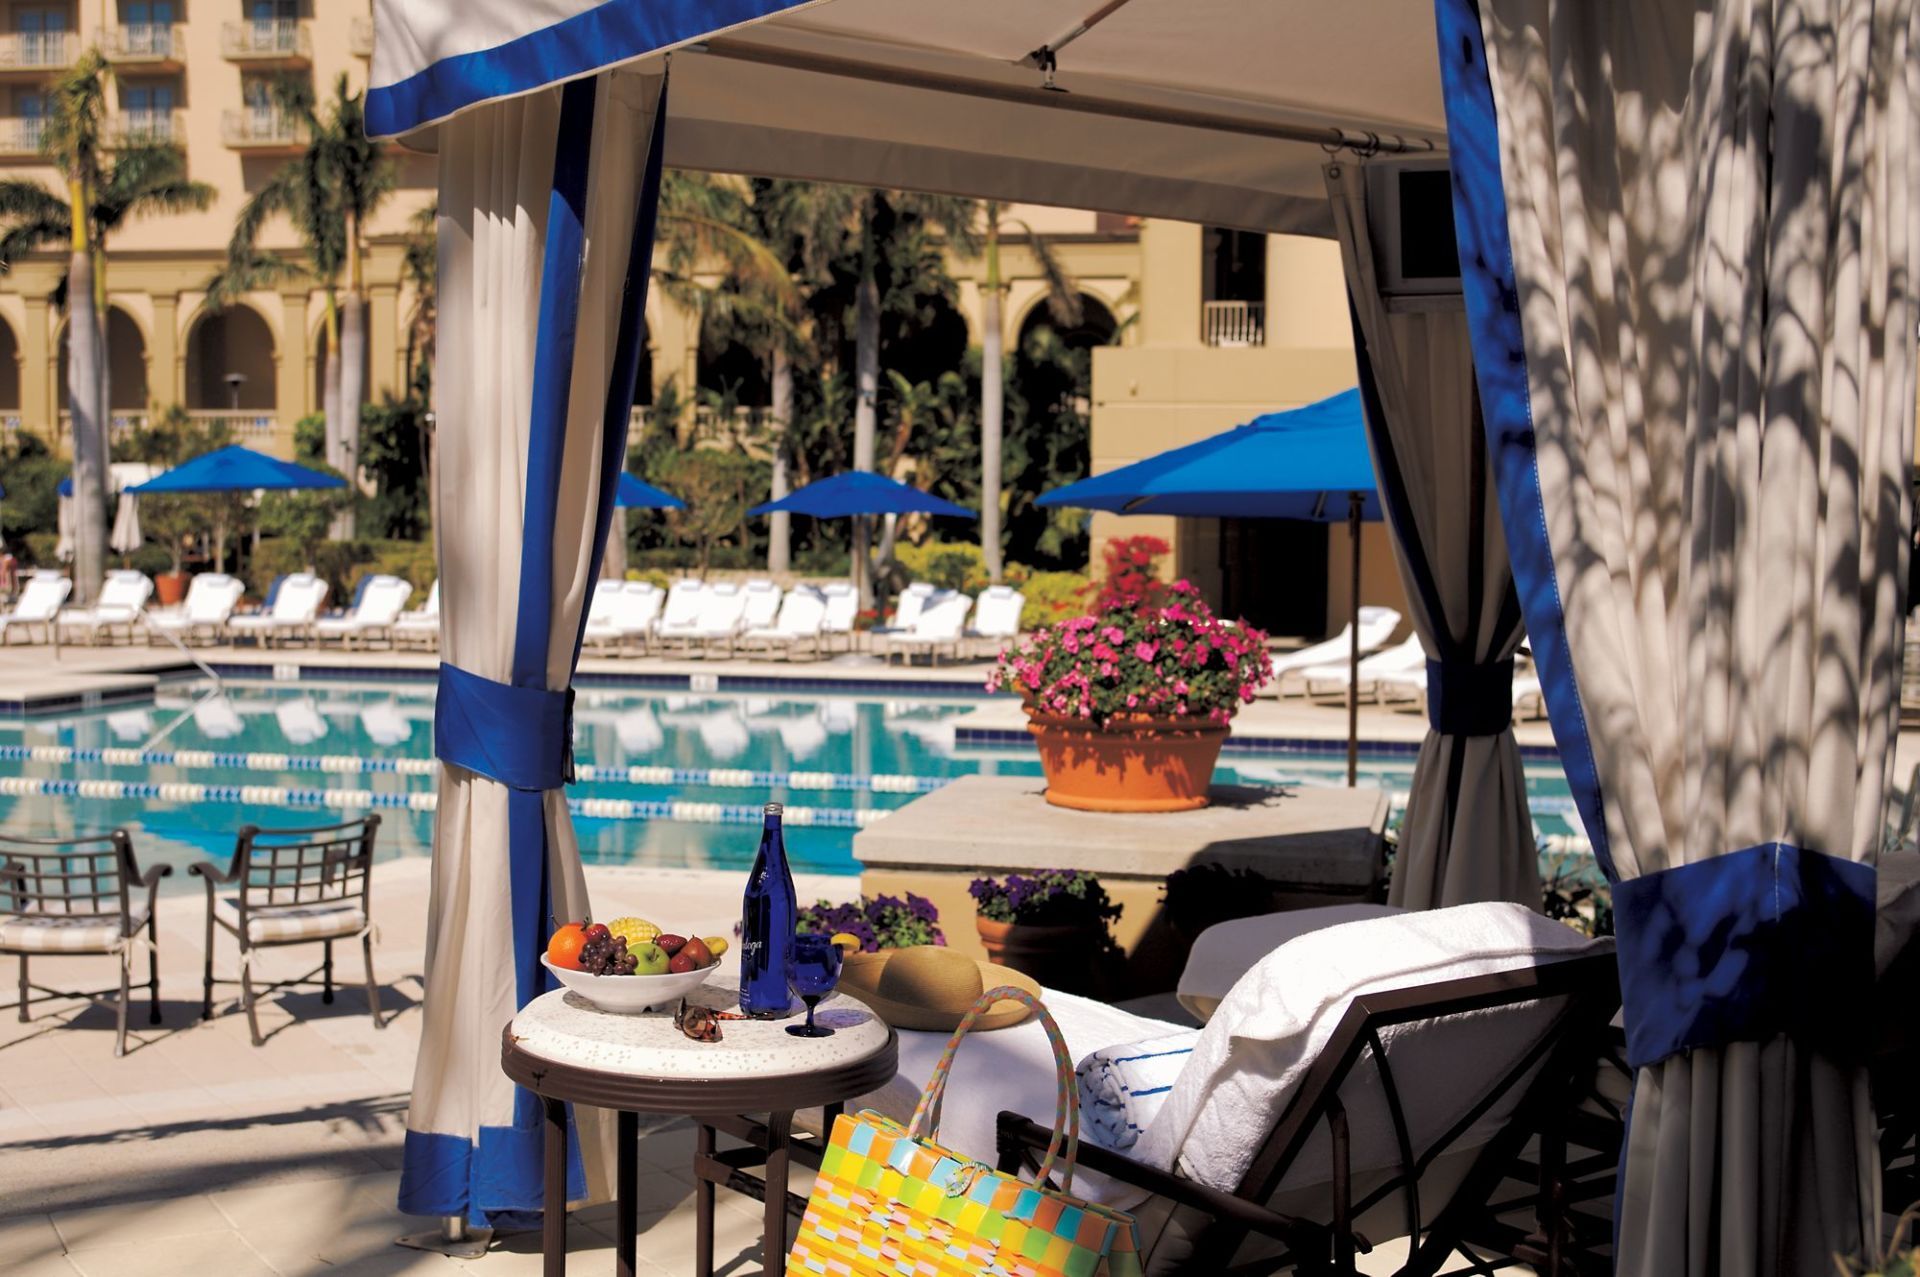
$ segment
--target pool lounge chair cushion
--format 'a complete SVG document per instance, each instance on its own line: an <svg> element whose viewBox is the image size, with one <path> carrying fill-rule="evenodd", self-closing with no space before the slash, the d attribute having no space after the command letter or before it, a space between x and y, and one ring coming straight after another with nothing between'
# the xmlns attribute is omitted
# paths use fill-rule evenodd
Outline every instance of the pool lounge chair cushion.
<svg viewBox="0 0 1920 1277"><path fill-rule="evenodd" d="M1399 907L1372 903L1353 903L1287 911L1230 920L1205 929L1192 945L1176 989L1180 1004L1204 1024L1214 1013L1222 1001L1245 974L1282 945L1302 935L1336 925L1401 914Z"/></svg>
<svg viewBox="0 0 1920 1277"><path fill-rule="evenodd" d="M0 921L0 950L40 953L109 953L118 950L123 942L122 924L118 914L79 913L70 915L9 916ZM146 925L147 911L144 902L132 903L130 930L137 932Z"/></svg>
<svg viewBox="0 0 1920 1277"><path fill-rule="evenodd" d="M367 918L356 902L329 901L321 903L267 906L255 906L249 911L248 938L251 943L264 944L355 936L367 927ZM234 897L219 897L215 906L224 924L237 931L239 924L238 902Z"/></svg>

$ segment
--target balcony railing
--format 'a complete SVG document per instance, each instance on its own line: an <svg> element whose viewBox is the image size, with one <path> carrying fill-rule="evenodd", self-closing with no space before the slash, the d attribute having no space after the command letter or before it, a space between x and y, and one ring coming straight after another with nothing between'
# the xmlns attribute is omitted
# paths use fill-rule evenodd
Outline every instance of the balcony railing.
<svg viewBox="0 0 1920 1277"><path fill-rule="evenodd" d="M175 64L185 59L185 29L175 24L160 23L121 24L112 30L110 56L113 61L124 64Z"/></svg>
<svg viewBox="0 0 1920 1277"><path fill-rule="evenodd" d="M1239 347L1262 346L1265 340L1263 303L1239 301L1210 301L1203 303L1201 340L1205 345L1219 347Z"/></svg>
<svg viewBox="0 0 1920 1277"><path fill-rule="evenodd" d="M46 128L46 120L36 117L0 118L0 156L16 158L40 155Z"/></svg>
<svg viewBox="0 0 1920 1277"><path fill-rule="evenodd" d="M15 33L0 35L0 72L47 72L67 68L77 59L79 47L78 36L72 32L44 32L40 33Z"/></svg>
<svg viewBox="0 0 1920 1277"><path fill-rule="evenodd" d="M370 16L354 18L350 28L350 51L355 57L371 57L374 46L374 21Z"/></svg>
<svg viewBox="0 0 1920 1277"><path fill-rule="evenodd" d="M223 425L236 437L258 437L274 435L278 428L278 419L272 411L249 410L201 410L190 410L189 417L194 425L202 427Z"/></svg>
<svg viewBox="0 0 1920 1277"><path fill-rule="evenodd" d="M282 18L226 23L223 28L223 54L227 59L246 61L305 62L311 60L311 38L307 27L300 19Z"/></svg>
<svg viewBox="0 0 1920 1277"><path fill-rule="evenodd" d="M182 113L176 110L121 111L114 121L113 138L120 143L185 143L185 131Z"/></svg>
<svg viewBox="0 0 1920 1277"><path fill-rule="evenodd" d="M222 138L227 147L238 149L295 149L304 145L307 139L304 122L295 116L272 108L258 108L222 113Z"/></svg>

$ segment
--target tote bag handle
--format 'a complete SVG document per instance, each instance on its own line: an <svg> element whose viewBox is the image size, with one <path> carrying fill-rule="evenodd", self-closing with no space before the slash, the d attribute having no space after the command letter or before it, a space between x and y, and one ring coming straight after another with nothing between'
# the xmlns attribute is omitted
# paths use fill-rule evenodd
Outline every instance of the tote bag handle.
<svg viewBox="0 0 1920 1277"><path fill-rule="evenodd" d="M941 1106L956 1050L976 1019L1002 1000L1014 1000L1027 1007L1042 1026L1048 1038L1056 1066L1056 1110L1051 1139L1037 1173L1036 1183L1044 1184L1059 1164L1062 1191L1070 1190L1077 1157L1079 1118L1074 1067L1059 1027L1042 1003L1026 991L1012 986L1001 986L984 992L959 1023L950 1038L908 1125L910 1139L936 1141ZM1063 1141L1066 1156L1061 1161Z"/></svg>

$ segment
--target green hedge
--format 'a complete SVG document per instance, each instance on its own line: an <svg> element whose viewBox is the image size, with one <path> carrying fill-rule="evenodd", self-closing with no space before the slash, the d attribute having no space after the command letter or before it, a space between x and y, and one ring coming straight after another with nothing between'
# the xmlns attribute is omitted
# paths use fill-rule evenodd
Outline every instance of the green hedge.
<svg viewBox="0 0 1920 1277"><path fill-rule="evenodd" d="M1020 623L1023 630L1032 630L1084 613L1087 606L1086 590L1090 580L1085 574L1070 572L1032 572L1019 587L1026 599Z"/></svg>

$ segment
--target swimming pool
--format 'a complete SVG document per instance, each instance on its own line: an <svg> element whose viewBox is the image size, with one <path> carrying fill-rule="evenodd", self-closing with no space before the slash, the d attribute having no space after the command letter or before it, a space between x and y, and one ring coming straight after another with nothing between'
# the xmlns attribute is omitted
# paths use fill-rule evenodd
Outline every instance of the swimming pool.
<svg viewBox="0 0 1920 1277"><path fill-rule="evenodd" d="M133 832L140 858L176 864L228 856L238 827L325 823L376 810L383 815L383 855L421 855L430 848L433 795L432 684L228 681L222 687L183 681L163 684L153 704L0 723L0 830L51 837L123 825ZM955 721L980 703L979 696L931 695L904 688L892 699L807 693L755 695L584 689L576 697L576 783L568 789L583 855L590 862L744 869L756 851L760 804L772 800L788 804L789 849L798 870L857 873L851 847L857 828L951 778L966 774L1039 775L1033 748L999 739L983 746L956 740ZM1344 782L1345 755L1286 752L1223 758L1220 780L1252 784L1338 784ZM1552 759L1528 759L1527 784L1541 834L1573 830L1566 780ZM1413 759L1400 753L1362 758L1362 781L1405 795ZM193 885L176 876L171 890Z"/></svg>

